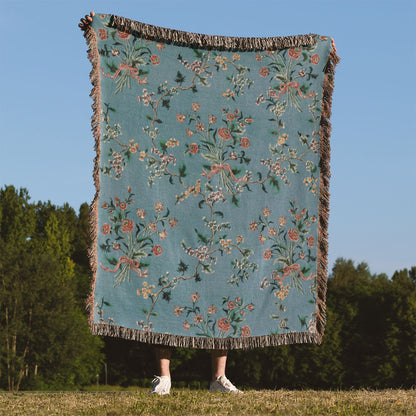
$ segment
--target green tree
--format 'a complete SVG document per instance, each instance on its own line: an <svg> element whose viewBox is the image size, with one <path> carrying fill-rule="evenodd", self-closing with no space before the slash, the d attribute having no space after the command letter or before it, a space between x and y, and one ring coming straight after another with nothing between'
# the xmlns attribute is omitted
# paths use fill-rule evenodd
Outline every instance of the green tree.
<svg viewBox="0 0 416 416"><path fill-rule="evenodd" d="M58 208L49 203L30 204L28 192L22 188L19 192L10 186L0 191L0 248L2 255L0 266L0 306L1 310L0 323L0 364L2 368L1 375L6 375L7 380L0 379L1 385L17 392L22 384L26 386L64 388L93 382L102 362L101 345L100 338L92 336L89 331L85 314L77 297L78 287L75 264L71 257L73 253L72 244L76 232L77 218L74 211L68 205Z"/></svg>
<svg viewBox="0 0 416 416"><path fill-rule="evenodd" d="M31 344L31 331L33 319L33 300L27 296L27 271L30 261L29 255L31 244L31 238L35 229L35 215L33 207L29 202L29 196L27 190L21 189L18 193L12 185L0 190L0 250L1 254L0 273L1 288L0 295L0 347L2 374L6 375L7 380L6 384L8 389L12 391L18 390L24 375Z"/></svg>
<svg viewBox="0 0 416 416"><path fill-rule="evenodd" d="M391 313L389 319L389 324L385 339L385 347L390 358L381 369L384 375L389 381L391 385L411 387L415 385L416 381L416 267L413 267L409 270L406 269L395 272L392 278L391 293L393 299L391 307Z"/></svg>

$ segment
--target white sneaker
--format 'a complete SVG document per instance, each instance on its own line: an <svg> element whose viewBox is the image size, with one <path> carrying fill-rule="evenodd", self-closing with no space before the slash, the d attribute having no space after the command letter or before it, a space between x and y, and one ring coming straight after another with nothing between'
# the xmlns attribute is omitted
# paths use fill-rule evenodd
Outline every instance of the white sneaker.
<svg viewBox="0 0 416 416"><path fill-rule="evenodd" d="M154 380L152 381L153 385L152 390L152 394L166 395L170 394L171 382L171 381L170 377L166 376L155 376Z"/></svg>
<svg viewBox="0 0 416 416"><path fill-rule="evenodd" d="M210 392L215 392L234 393L243 393L242 391L238 389L230 382L225 375L222 375L217 378L214 382L211 382L210 387Z"/></svg>

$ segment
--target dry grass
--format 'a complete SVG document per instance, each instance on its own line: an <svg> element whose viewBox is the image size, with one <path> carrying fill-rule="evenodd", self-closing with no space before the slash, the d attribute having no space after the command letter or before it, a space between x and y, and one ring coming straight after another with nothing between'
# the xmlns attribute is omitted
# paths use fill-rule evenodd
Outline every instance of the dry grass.
<svg viewBox="0 0 416 416"><path fill-rule="evenodd" d="M352 415L356 416L367 415L416 415L416 390L387 390L371 391L363 390L341 391L315 391L311 390L297 391L282 390L274 391L247 391L242 395L211 394L204 390L193 391L185 390L177 390L169 396L154 396L143 390L134 391L98 392L25 392L16 394L0 393L0 415L34 415L38 416L63 415L98 415L102 416L159 415L169 416L182 415L295 415L303 416L332 415Z"/></svg>

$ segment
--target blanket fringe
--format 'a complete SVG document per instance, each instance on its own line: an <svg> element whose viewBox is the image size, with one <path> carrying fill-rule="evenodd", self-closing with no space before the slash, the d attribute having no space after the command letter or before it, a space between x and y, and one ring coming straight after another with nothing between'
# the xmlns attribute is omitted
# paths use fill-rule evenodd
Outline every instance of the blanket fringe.
<svg viewBox="0 0 416 416"><path fill-rule="evenodd" d="M209 35L182 31L160 27L139 22L115 15L111 15L110 26L114 27L123 32L132 33L134 32L142 35L148 39L191 46L208 49L213 48L219 49L242 50L270 50L311 45L315 44L315 41L312 34L281 37L236 37Z"/></svg>
<svg viewBox="0 0 416 416"><path fill-rule="evenodd" d="M93 334L97 335L115 337L141 342L173 347L195 348L202 349L249 349L292 344L307 343L321 343L318 334L309 332L292 332L281 334L276 334L243 338L219 338L180 336L168 334L156 333L123 327L103 322L94 324L91 327Z"/></svg>
<svg viewBox="0 0 416 416"><path fill-rule="evenodd" d="M319 206L318 246L317 285L317 308L316 327L319 338L319 343L321 342L324 332L326 320L326 302L327 280L328 231L329 207L329 199L330 195L329 191L330 169L330 143L331 125L330 121L333 89L334 89L334 82L335 68L340 60L336 52L336 47L332 39L332 47L325 70L323 88L322 111L320 125L320 149L321 153L320 162L320 183Z"/></svg>
<svg viewBox="0 0 416 416"><path fill-rule="evenodd" d="M93 112L91 120L91 128L95 141L94 146L96 154L94 160L93 177L95 188L95 193L94 198L90 206L90 214L89 218L90 226L90 245L88 253L92 275L91 289L86 305L89 312L89 325L92 326L94 321L94 295L97 270L97 260L96 256L97 248L98 224L98 199L100 187L99 178L100 149L101 127L101 118L100 114L101 110L100 77L99 69L100 63L96 34L91 25L88 25L84 31L84 36L86 39L88 47L88 58L92 65L92 69L90 73L90 79L93 87L90 96L93 100L92 108Z"/></svg>

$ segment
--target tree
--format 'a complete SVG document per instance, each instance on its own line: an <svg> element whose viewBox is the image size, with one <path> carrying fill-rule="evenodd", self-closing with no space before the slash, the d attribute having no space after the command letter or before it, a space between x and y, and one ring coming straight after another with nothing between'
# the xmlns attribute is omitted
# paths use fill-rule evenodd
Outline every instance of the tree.
<svg viewBox="0 0 416 416"><path fill-rule="evenodd" d="M7 381L1 378L0 383L12 391L17 391L23 383L46 387L60 388L92 382L102 362L101 341L98 337L93 337L89 332L86 318L77 298L77 283L75 265L71 258L75 227L77 220L75 213L68 205L58 208L48 203L30 204L27 190L22 189L18 191L10 186L0 191L0 248L2 255L0 266L0 342L0 355L1 375L6 375Z"/></svg>
<svg viewBox="0 0 416 416"><path fill-rule="evenodd" d="M7 388L12 391L18 390L24 375L27 359L30 349L33 314L33 304L28 296L26 282L31 240L35 227L35 219L33 206L29 202L29 196L26 190L22 189L18 192L10 186L0 190L0 250L2 257L0 268L1 291L0 296L1 324L0 341L1 365L6 370L1 373L7 375Z"/></svg>

